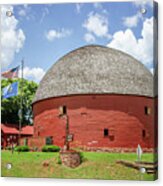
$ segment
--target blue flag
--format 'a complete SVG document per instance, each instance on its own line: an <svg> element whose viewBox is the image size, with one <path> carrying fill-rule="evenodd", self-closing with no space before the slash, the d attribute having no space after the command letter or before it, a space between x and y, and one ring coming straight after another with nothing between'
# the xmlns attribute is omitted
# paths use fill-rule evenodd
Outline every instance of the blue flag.
<svg viewBox="0 0 163 186"><path fill-rule="evenodd" d="M15 82L11 84L4 88L3 89L3 98L7 99L8 98L18 95L18 82Z"/></svg>

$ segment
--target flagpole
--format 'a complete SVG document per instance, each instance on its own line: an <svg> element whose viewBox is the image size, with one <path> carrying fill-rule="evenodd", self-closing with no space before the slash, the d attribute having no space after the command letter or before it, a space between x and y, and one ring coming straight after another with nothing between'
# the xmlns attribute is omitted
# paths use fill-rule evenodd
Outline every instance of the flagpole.
<svg viewBox="0 0 163 186"><path fill-rule="evenodd" d="M21 132L22 127L23 115L23 75L24 65L24 61L22 58L21 65L21 81L20 86L21 84L20 89L20 102L19 117L19 144L20 146Z"/></svg>

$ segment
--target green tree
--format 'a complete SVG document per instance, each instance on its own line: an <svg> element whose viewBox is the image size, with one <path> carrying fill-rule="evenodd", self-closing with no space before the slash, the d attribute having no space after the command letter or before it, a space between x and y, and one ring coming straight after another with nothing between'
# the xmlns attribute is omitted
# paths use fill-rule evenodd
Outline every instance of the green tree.
<svg viewBox="0 0 163 186"><path fill-rule="evenodd" d="M38 86L35 82L23 79L23 81L20 79L2 79L1 84L1 122L4 123L17 124L19 123L19 119L18 112L20 108L21 96L20 87L22 86L23 107L23 111L22 115L23 115L22 121L22 125L29 124L33 124L32 116L33 116L32 112L32 108L31 104L36 91ZM14 82L19 82L19 88L18 95L13 97L7 98L9 99L4 99L2 94L3 90L3 88Z"/></svg>

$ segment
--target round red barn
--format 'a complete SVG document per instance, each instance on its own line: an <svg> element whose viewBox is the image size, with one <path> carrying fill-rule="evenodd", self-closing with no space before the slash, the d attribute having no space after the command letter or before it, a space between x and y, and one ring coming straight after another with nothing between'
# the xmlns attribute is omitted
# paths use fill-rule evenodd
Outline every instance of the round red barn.
<svg viewBox="0 0 163 186"><path fill-rule="evenodd" d="M40 83L33 102L34 122L34 139L45 139L41 143L48 142L63 147L65 139L66 121L63 117L60 117L60 107L65 106L69 120L69 131L73 136L73 140L70 144L71 147L87 147L91 148L95 147L118 148L136 148L138 144L147 148L153 148L155 145L156 127L157 121L155 121L155 94L153 90L153 76L144 65L129 55L117 50L106 47L90 45L77 49L69 53L57 61L48 71Z"/></svg>

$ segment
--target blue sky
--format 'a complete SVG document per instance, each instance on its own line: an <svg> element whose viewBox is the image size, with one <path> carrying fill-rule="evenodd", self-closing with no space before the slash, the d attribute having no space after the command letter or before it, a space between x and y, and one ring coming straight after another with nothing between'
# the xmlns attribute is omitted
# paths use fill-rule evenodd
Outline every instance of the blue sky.
<svg viewBox="0 0 163 186"><path fill-rule="evenodd" d="M2 14L5 14L5 10L12 10L14 13L12 17L6 17L6 15L2 15L4 19L2 21L2 33L4 33L4 37L2 39L2 53L4 58L2 58L2 70L6 70L20 64L21 59L24 58L25 62L25 77L28 79L32 79L38 83L42 77L49 68L61 57L72 50L73 50L84 45L93 44L98 44L118 49L128 53L142 62L149 70L153 71L153 43L152 39L154 19L153 18L153 6L151 2L147 0L145 3L139 2L135 3L131 2L93 3L86 3L82 4L76 3L62 4L22 5L6 6L1 9L3 9ZM141 8L146 8L146 12L144 15L140 13ZM8 37L13 31L15 40L11 37L9 41ZM7 43L11 42L15 43L11 46Z"/></svg>

